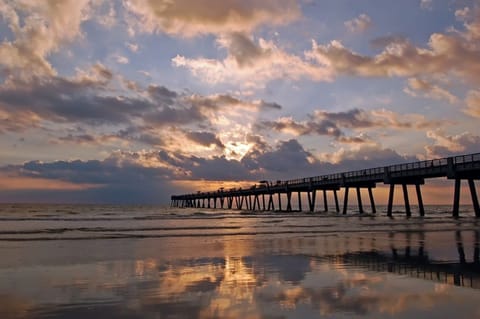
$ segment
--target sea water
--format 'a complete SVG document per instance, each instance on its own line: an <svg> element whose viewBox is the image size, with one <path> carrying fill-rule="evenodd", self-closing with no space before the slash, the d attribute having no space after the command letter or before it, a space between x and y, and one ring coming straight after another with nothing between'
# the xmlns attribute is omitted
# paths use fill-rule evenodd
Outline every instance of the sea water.
<svg viewBox="0 0 480 319"><path fill-rule="evenodd" d="M413 207L413 217L407 219L402 207L394 207L394 218L387 218L384 207L378 207L378 214L360 214L352 207L346 216L330 212L256 212L229 210L185 209L145 206L2 204L0 208L0 318L83 318L90 316L101 318L319 318L475 318L480 316L480 268L479 253L480 231L479 222L469 206L462 207L460 219L452 219L450 206L426 206L426 217L420 218Z"/></svg>

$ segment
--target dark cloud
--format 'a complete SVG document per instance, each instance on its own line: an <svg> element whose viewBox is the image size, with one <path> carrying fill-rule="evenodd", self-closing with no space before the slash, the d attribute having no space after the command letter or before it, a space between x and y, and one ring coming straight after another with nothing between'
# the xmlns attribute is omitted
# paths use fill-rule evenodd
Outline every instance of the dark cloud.
<svg viewBox="0 0 480 319"><path fill-rule="evenodd" d="M259 104L260 107L263 108L267 108L278 109L278 110L282 109L282 106L280 104L273 102L268 102L261 100Z"/></svg>
<svg viewBox="0 0 480 319"><path fill-rule="evenodd" d="M256 109L280 109L283 107L277 103L273 102L267 102L262 100L258 101L245 101L227 94L219 94L217 95L207 96L193 95L187 98L187 100L192 106L205 109L212 110L227 109L231 107L240 107Z"/></svg>
<svg viewBox="0 0 480 319"><path fill-rule="evenodd" d="M255 170L261 169L273 172L288 172L290 173L294 170L302 170L311 166L308 160L311 155L310 153L304 150L297 140L292 139L288 141L280 142L277 148L272 151L263 152L259 151L247 153L245 157L241 160L243 164L250 169Z"/></svg>
<svg viewBox="0 0 480 319"><path fill-rule="evenodd" d="M0 132L12 131L17 132L35 127L41 127L48 128L49 122L76 124L80 126L90 126L95 128L101 125L130 127L135 126L140 127L144 126L167 127L194 125L209 127L211 111L228 111L234 108L271 109L281 109L280 105L274 102L256 101L246 101L227 94L207 96L175 92L163 86L149 85L145 90L137 84L123 79L123 83L132 89L133 94L125 95L118 95L112 82L114 75L111 70L98 63L86 71L79 71L75 77L69 78L54 76L34 77L27 79L10 78L0 86ZM73 135L62 139L67 140L74 140ZM117 133L109 132L110 136ZM149 138L145 135L143 141Z"/></svg>
<svg viewBox="0 0 480 319"><path fill-rule="evenodd" d="M315 120L325 121L334 123L340 127L351 128L367 128L375 126L379 126L379 123L372 120L372 117L367 111L359 109L352 109L347 111L341 112L329 112L320 110L314 113L313 118Z"/></svg>
<svg viewBox="0 0 480 319"><path fill-rule="evenodd" d="M210 147L208 146L214 145L220 148L221 149L225 148L224 144L221 141L214 133L208 132L186 132L185 135L188 139L203 146Z"/></svg>
<svg viewBox="0 0 480 319"><path fill-rule="evenodd" d="M186 107L183 106L179 108L168 106L164 106L166 107L149 112L144 116L143 121L148 125L161 126L184 125L207 122L209 118L202 110L202 109L194 106Z"/></svg>
<svg viewBox="0 0 480 319"><path fill-rule="evenodd" d="M361 137L360 136L352 137L346 135L345 129L355 130L364 129L384 128L391 129L421 129L437 127L443 122L438 120L426 120L423 115L413 114L402 115L388 110L375 110L351 109L351 110L340 112L329 112L322 110L318 110L313 113L308 115L306 121L298 121L291 118L281 118L274 121L262 121L256 124L256 128L260 130L273 130L292 134L297 136L310 135L332 136L336 141L344 143L362 143L371 142L369 138Z"/></svg>
<svg viewBox="0 0 480 319"><path fill-rule="evenodd" d="M122 161L118 158L113 157L102 161L98 160L80 161L82 160L68 161L58 161L47 163L36 161L31 161L26 163L21 166L22 176L35 177L39 177L64 181L76 183L111 184L132 183L136 181L143 181L161 178L172 178L172 173L167 169L146 167L131 161Z"/></svg>
<svg viewBox="0 0 480 319"><path fill-rule="evenodd" d="M147 89L147 91L149 95L155 102L167 105L171 105L174 104L175 100L178 96L178 93L177 93L166 88L162 86L160 86L150 85Z"/></svg>
<svg viewBox="0 0 480 319"><path fill-rule="evenodd" d="M267 58L269 55L269 51L261 48L246 35L247 34L237 32L231 34L223 40L228 48L229 53L235 60L240 68L246 66L251 66L255 64L260 59Z"/></svg>
<svg viewBox="0 0 480 319"><path fill-rule="evenodd" d="M58 142L62 142L80 144L92 144L96 143L98 139L93 135L87 134L75 135L69 134L69 135L62 137L58 137Z"/></svg>
<svg viewBox="0 0 480 319"><path fill-rule="evenodd" d="M228 180L232 181L255 180L255 176L240 161L232 159L228 159L224 156L216 156L209 158L204 158L196 156L189 156L177 153L174 153L163 151L158 152L159 159L173 167L175 167L180 171L184 172L186 178L194 180Z"/></svg>
<svg viewBox="0 0 480 319"><path fill-rule="evenodd" d="M99 124L111 124L128 123L132 117L139 117L148 110L152 109L152 105L148 101L124 96L106 96L100 93L101 85L88 81L79 81L57 77L37 78L27 82L15 81L0 87L0 109L10 114L29 113L47 121L64 122L80 122L94 125Z"/></svg>

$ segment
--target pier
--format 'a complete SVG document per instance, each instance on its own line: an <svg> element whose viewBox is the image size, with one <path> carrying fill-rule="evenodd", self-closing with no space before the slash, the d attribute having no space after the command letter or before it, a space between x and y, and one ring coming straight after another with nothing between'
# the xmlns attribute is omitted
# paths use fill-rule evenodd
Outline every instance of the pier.
<svg viewBox="0 0 480 319"><path fill-rule="evenodd" d="M248 188L220 189L216 191L204 192L171 196L171 207L188 208L232 209L256 211L303 211L302 198L307 198L307 211L314 212L318 193L323 193L323 204L325 212L329 211L327 192L333 192L335 211L339 213L347 214L349 194L350 189L356 190L359 214L365 213L360 190L364 189L368 191L371 213L376 214L376 208L373 191L377 184L381 183L389 185L389 192L387 210L387 215L391 218L395 186L402 186L406 217L410 217L412 213L408 193L408 187L415 187L417 198L419 216L425 216L424 204L420 187L425 184L425 179L434 178L446 178L454 182L454 189L452 217L459 218L460 193L462 180L467 181L470 191L473 206L476 217L480 217L480 208L474 180L480 179L480 153L475 153L451 157L386 166L289 180L272 182L268 181L262 181ZM344 188L343 206L341 211L337 192ZM286 199L286 207L281 206ZM292 200L294 196L298 197L296 201Z"/></svg>

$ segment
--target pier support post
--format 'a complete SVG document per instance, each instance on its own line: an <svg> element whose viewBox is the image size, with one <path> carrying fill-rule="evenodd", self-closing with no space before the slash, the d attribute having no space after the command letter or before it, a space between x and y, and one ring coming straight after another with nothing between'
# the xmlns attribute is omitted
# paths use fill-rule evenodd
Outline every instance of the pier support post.
<svg viewBox="0 0 480 319"><path fill-rule="evenodd" d="M255 197L258 209L259 210L261 210L260 202L259 197L258 193L257 195L256 193Z"/></svg>
<svg viewBox="0 0 480 319"><path fill-rule="evenodd" d="M340 212L338 198L337 191L336 189L332 190L334 191L334 201L335 199L336 212L338 213Z"/></svg>
<svg viewBox="0 0 480 319"><path fill-rule="evenodd" d="M291 198L292 193L289 191L288 190L286 194L287 196L287 211L290 212L292 211Z"/></svg>
<svg viewBox="0 0 480 319"><path fill-rule="evenodd" d="M373 195L372 188L373 187L368 187L368 190L370 201L372 212L374 214L376 214L376 208Z"/></svg>
<svg viewBox="0 0 480 319"><path fill-rule="evenodd" d="M455 179L454 198L454 203L452 215L454 218L458 218L459 216L459 208L460 194L461 180L458 178Z"/></svg>
<svg viewBox="0 0 480 319"><path fill-rule="evenodd" d="M325 188L323 191L324 208L324 212L328 212L328 208L327 195Z"/></svg>
<svg viewBox="0 0 480 319"><path fill-rule="evenodd" d="M279 191L278 196L278 201L279 211L282 211L281 197L281 193Z"/></svg>
<svg viewBox="0 0 480 319"><path fill-rule="evenodd" d="M420 184L415 184L417 196L419 209L420 216L423 217L425 214L425 212L422 197L421 191Z"/></svg>
<svg viewBox="0 0 480 319"><path fill-rule="evenodd" d="M392 184L390 184L389 196L388 201L387 213L388 217L392 217L392 209L393 205L394 191L395 186L392 182Z"/></svg>
<svg viewBox="0 0 480 319"><path fill-rule="evenodd" d="M208 202L208 206L209 210L211 208L211 204L210 201L211 203L211 198L209 197L207 198Z"/></svg>
<svg viewBox="0 0 480 319"><path fill-rule="evenodd" d="M475 214L476 217L480 217L480 210L479 203L476 191L475 184L473 179L468 179L468 182L471 194L472 200L473 205Z"/></svg>
<svg viewBox="0 0 480 319"><path fill-rule="evenodd" d="M466 264L466 258L464 249L463 244L461 232L457 230L455 234L455 238L457 246L457 252L458 250L460 264Z"/></svg>
<svg viewBox="0 0 480 319"><path fill-rule="evenodd" d="M311 192L307 192L308 199L310 212L314 212L315 206L316 194L316 190L312 190Z"/></svg>
<svg viewBox="0 0 480 319"><path fill-rule="evenodd" d="M407 217L411 217L411 211L409 201L407 185L404 183L403 182L402 186L404 197L405 204L406 214Z"/></svg>
<svg viewBox="0 0 480 319"><path fill-rule="evenodd" d="M273 194L271 193L269 194L268 209L266 210L273 211L275 208L274 207Z"/></svg>
<svg viewBox="0 0 480 319"><path fill-rule="evenodd" d="M361 194L360 187L357 187L356 189L358 205L359 207L359 213L362 214L364 213L363 208Z"/></svg>
<svg viewBox="0 0 480 319"><path fill-rule="evenodd" d="M299 190L298 195L298 201L299 211L302 212L302 204L301 193Z"/></svg>
<svg viewBox="0 0 480 319"><path fill-rule="evenodd" d="M344 201L343 210L343 211L344 216L347 212L348 198L349 188L348 185L345 189Z"/></svg>
<svg viewBox="0 0 480 319"><path fill-rule="evenodd" d="M480 231L476 230L478 231L475 231L475 237L474 250L473 261L476 266L480 265Z"/></svg>
<svg viewBox="0 0 480 319"><path fill-rule="evenodd" d="M266 207L265 194L262 194L262 205L263 203L262 210L265 211L266 209Z"/></svg>

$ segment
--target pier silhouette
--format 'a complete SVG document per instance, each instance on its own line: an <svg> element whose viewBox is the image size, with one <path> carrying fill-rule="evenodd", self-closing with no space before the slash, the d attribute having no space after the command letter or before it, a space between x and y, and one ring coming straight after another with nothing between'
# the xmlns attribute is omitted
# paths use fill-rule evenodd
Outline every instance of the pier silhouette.
<svg viewBox="0 0 480 319"><path fill-rule="evenodd" d="M480 153L475 153L451 157L386 166L296 179L272 182L263 180L249 188L220 189L216 191L204 192L171 196L171 207L178 207L234 209L256 211L294 211L292 197L295 192L298 197L296 211L303 211L302 200L302 194L306 194L308 209L312 213L315 209L317 191L323 192L324 211L328 211L327 192L333 192L336 213L340 213L340 206L337 192L344 187L344 193L342 213L347 214L349 192L351 188L356 189L359 213L363 215L364 211L361 194L361 189L367 189L372 213L376 214L376 207L372 190L376 187L377 183L383 183L389 185L387 216L392 216L393 201L395 186L402 186L406 217L410 217L412 213L408 193L408 186L415 186L420 217L425 216L425 210L420 186L425 184L425 179L445 177L454 181L454 192L452 216L459 217L460 192L461 180L467 180L469 187L473 206L476 217L480 217L480 208L474 181L480 179ZM286 208L282 209L282 200L286 196ZM275 207L275 197L277 197L277 207Z"/></svg>

